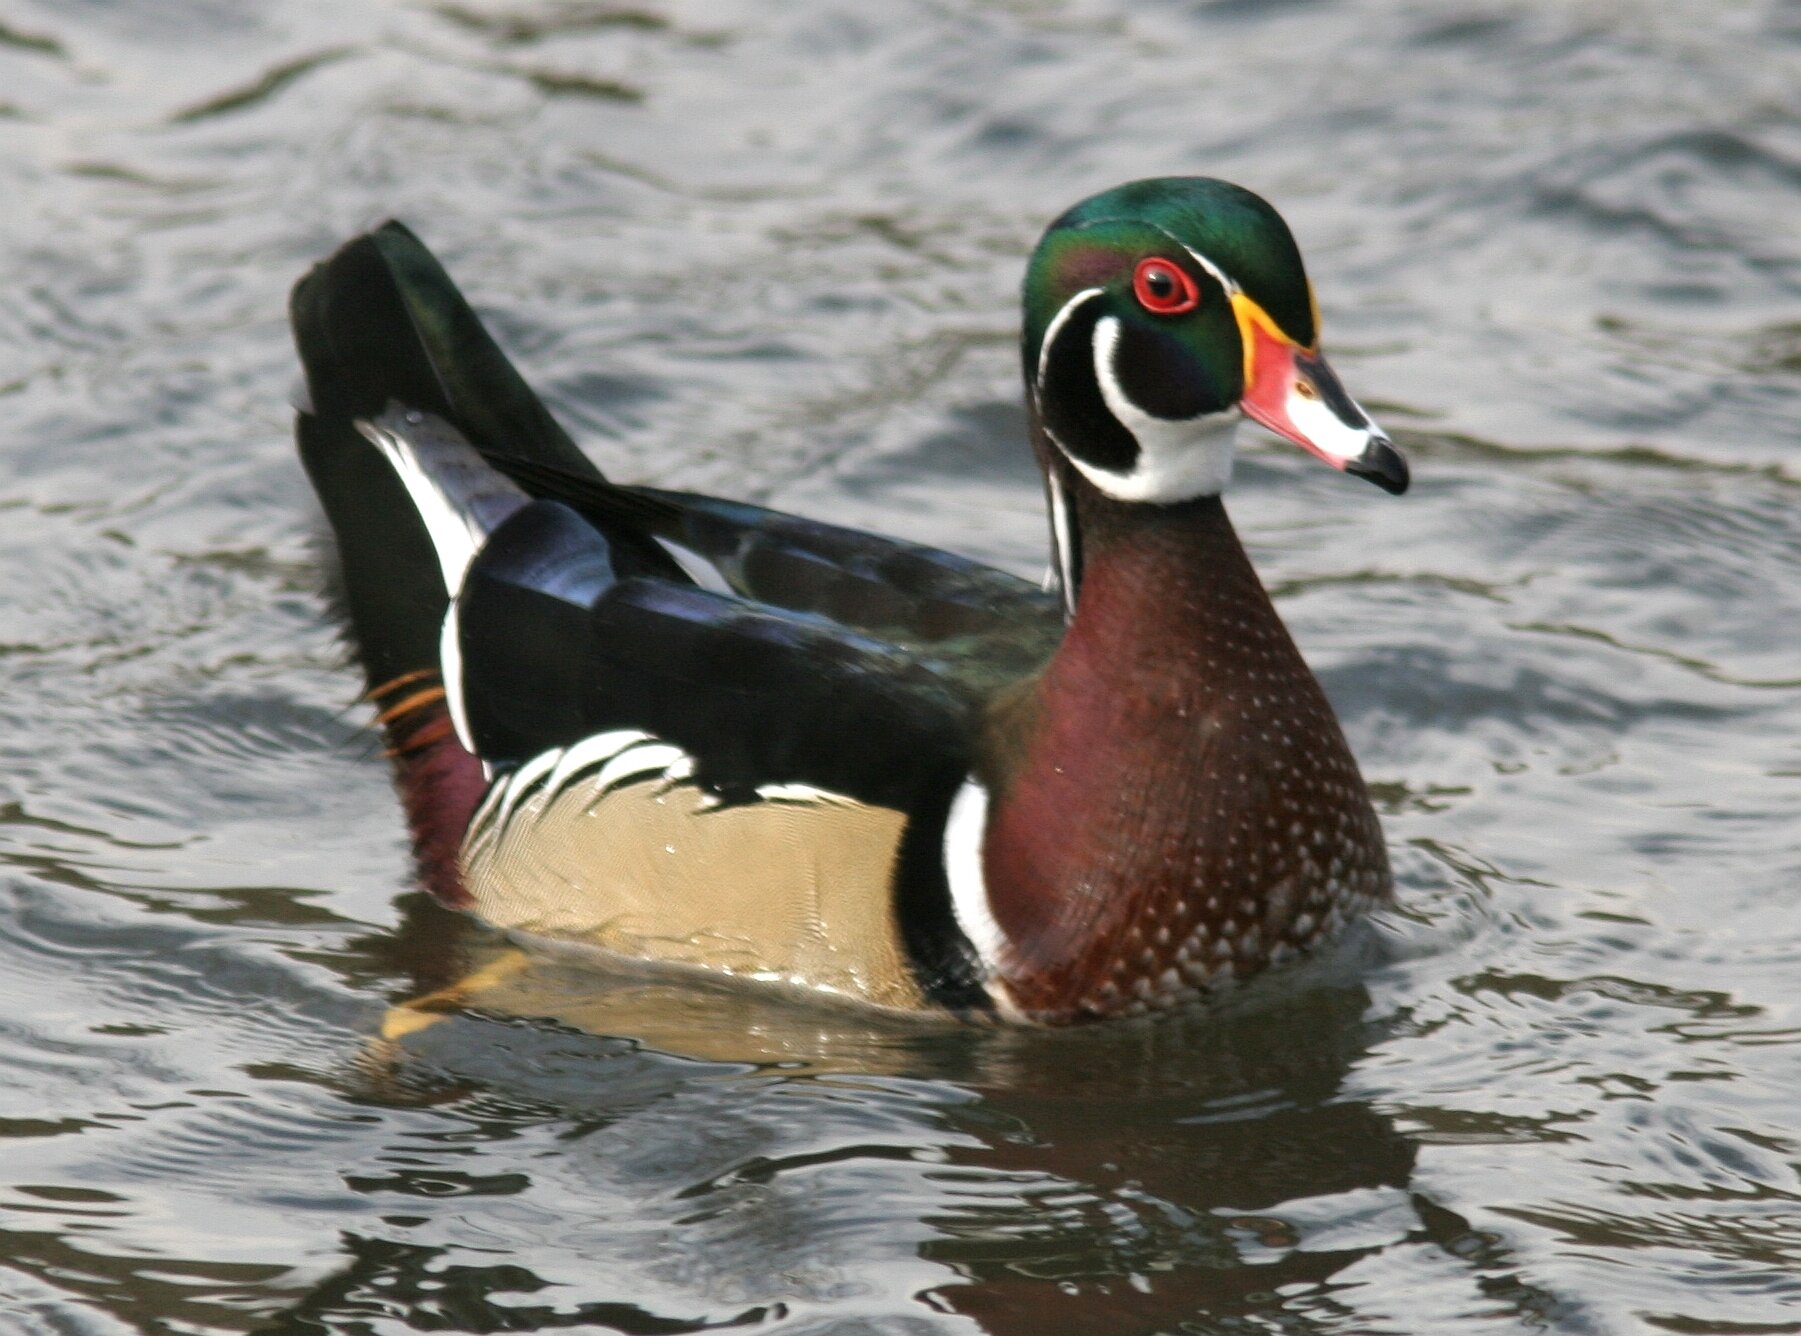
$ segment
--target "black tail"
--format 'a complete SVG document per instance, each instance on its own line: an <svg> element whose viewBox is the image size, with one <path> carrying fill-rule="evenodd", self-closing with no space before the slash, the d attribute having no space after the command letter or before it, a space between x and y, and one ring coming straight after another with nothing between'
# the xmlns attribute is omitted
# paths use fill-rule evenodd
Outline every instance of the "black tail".
<svg viewBox="0 0 1801 1336"><path fill-rule="evenodd" d="M301 279L289 306L310 400L296 426L302 460L335 532L340 558L341 595L372 691L403 677L437 669L439 636L448 598L427 533L391 466L355 426L396 404L440 416L476 445L543 469L599 480L600 475L510 364L435 258L404 225L393 222L354 240Z"/></svg>

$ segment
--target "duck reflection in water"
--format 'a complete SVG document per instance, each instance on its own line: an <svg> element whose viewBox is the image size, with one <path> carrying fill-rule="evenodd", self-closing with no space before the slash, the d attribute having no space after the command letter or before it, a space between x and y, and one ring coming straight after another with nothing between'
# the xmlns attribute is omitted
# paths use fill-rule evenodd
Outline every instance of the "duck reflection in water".
<svg viewBox="0 0 1801 1336"><path fill-rule="evenodd" d="M847 1288L877 1288L896 1314L916 1303L997 1334L1215 1329L1207 1323L1281 1311L1285 1330L1331 1330L1333 1278L1393 1247L1434 1247L1486 1294L1528 1313L1549 1303L1508 1279L1504 1256L1412 1184L1416 1147L1381 1110L1341 1092L1346 1074L1382 1036L1369 1022L1357 942L1341 957L1248 985L1212 1008L1070 1032L897 1019L736 985L597 971L580 961L516 952L499 936L418 896L399 935L372 940L428 1000L397 1008L393 1038L371 1051L357 1082L366 1097L462 1110L496 1152L536 1128L556 1128L560 1178L576 1175L598 1214L662 1234L667 1266L682 1276L682 1313L715 1323L813 1311ZM444 1268L443 1250L364 1244L331 1293L412 1285ZM671 1331L672 1312L644 1308L647 1289L600 1231L592 1261L620 1275L621 1330Z"/></svg>

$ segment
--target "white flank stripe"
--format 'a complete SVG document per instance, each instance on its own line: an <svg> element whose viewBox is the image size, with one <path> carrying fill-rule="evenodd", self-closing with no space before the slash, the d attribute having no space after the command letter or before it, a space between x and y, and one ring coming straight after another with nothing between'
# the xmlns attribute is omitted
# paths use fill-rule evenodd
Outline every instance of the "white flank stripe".
<svg viewBox="0 0 1801 1336"><path fill-rule="evenodd" d="M438 558L447 594L453 599L459 591L469 564L487 537L474 518L451 501L423 465L411 445L396 434L368 421L356 421L357 430L381 450L395 471L425 526Z"/></svg>
<svg viewBox="0 0 1801 1336"><path fill-rule="evenodd" d="M988 897L982 861L986 825L988 793L977 781L969 778L957 792L950 807L944 830L944 861L955 917L990 976L995 972L1006 941L1005 934L993 916Z"/></svg>
<svg viewBox="0 0 1801 1336"><path fill-rule="evenodd" d="M661 774L675 780L690 777L694 767L693 759L677 747L638 730L623 729L594 734L565 749L554 748L534 756L489 791L470 823L471 830L486 826L502 831L515 819L519 805L542 778L543 810L547 809L578 773L600 767L586 783L594 793L603 793L618 781L640 775Z"/></svg>
<svg viewBox="0 0 1801 1336"><path fill-rule="evenodd" d="M567 785L571 777L577 772L613 759L626 749L638 743L652 741L650 735L637 730L609 730L583 739L563 751L546 784L547 792L553 797Z"/></svg>
<svg viewBox="0 0 1801 1336"><path fill-rule="evenodd" d="M502 797L505 785L489 785L473 815L463 836L465 846L475 838L477 832L484 830L490 823L493 814Z"/></svg>
<svg viewBox="0 0 1801 1336"><path fill-rule="evenodd" d="M758 797L767 801L810 803L825 805L857 805L855 800L842 795L799 783L773 783L758 786L755 791Z"/></svg>
<svg viewBox="0 0 1801 1336"><path fill-rule="evenodd" d="M540 777L554 770L563 753L560 749L554 749L531 758L505 780L507 795L496 818L497 827L504 830L515 817L517 807L528 789L532 787Z"/></svg>
<svg viewBox="0 0 1801 1336"><path fill-rule="evenodd" d="M650 773L663 772L688 757L679 747L646 737L644 741L630 745L603 766L590 784L595 793L603 793L611 786L623 779Z"/></svg>

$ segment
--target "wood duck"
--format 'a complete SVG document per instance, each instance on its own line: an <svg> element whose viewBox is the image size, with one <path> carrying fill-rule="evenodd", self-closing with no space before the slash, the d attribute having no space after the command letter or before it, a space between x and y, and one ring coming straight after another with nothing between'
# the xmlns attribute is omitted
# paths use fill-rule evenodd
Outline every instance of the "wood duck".
<svg viewBox="0 0 1801 1336"><path fill-rule="evenodd" d="M291 310L308 389L297 420L300 453L337 537L343 604L393 762L425 882L438 898L515 933L594 948L609 957L765 980L887 1008L1063 1023L1169 1007L1312 946L1391 891L1384 841L1365 786L1332 711L1262 588L1221 505L1241 416L1396 494L1409 483L1405 460L1346 392L1319 352L1317 305L1291 232L1265 200L1218 179L1136 181L1084 200L1048 227L1024 277L1023 365L1031 442L1045 479L1054 571L1046 589L948 553L730 501L604 480L510 365L432 255L398 222L352 241L297 284Z"/></svg>

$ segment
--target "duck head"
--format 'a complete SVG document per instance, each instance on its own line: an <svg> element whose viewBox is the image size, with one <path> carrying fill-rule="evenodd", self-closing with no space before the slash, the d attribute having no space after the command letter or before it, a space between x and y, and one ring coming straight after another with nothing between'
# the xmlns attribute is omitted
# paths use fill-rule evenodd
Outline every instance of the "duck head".
<svg viewBox="0 0 1801 1336"><path fill-rule="evenodd" d="M1056 510L1066 466L1113 501L1170 505L1220 493L1231 476L1236 424L1245 415L1343 471L1368 478L1393 494L1407 489L1406 460L1350 396L1320 353L1318 308L1297 247L1285 222L1265 200L1235 185L1209 178L1173 177L1136 181L1090 197L1050 225L1031 259L1025 280L1023 352L1026 381Z"/></svg>

